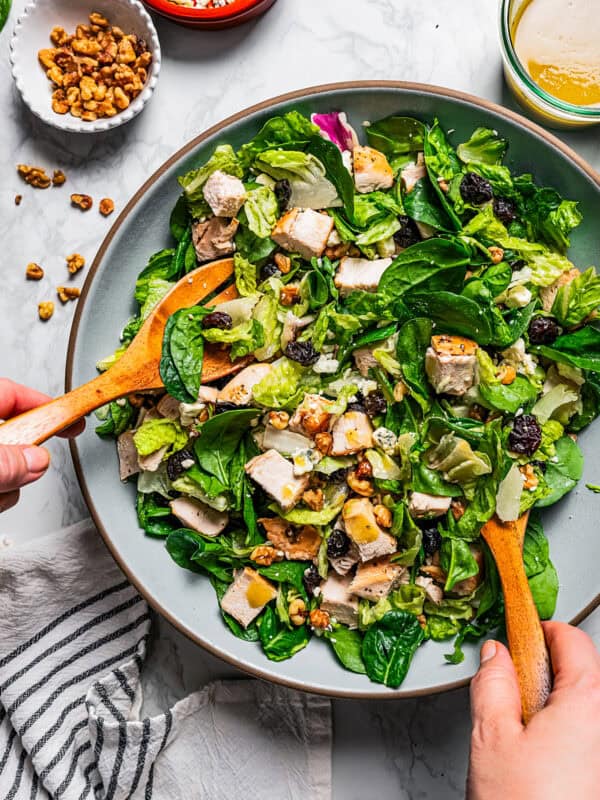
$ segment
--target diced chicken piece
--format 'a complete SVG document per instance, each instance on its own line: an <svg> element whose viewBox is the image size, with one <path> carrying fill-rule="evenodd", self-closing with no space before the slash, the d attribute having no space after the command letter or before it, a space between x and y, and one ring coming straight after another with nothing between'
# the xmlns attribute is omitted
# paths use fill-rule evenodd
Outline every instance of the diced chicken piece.
<svg viewBox="0 0 600 800"><path fill-rule="evenodd" d="M331 417L331 402L320 395L312 394L306 394L301 404L298 406L290 420L288 427L291 431L312 437L317 433L327 431L328 429Z"/></svg>
<svg viewBox="0 0 600 800"><path fill-rule="evenodd" d="M388 555L359 565L349 588L351 593L363 598L374 600L387 596L392 589L399 583L402 576L407 570L401 565L392 563Z"/></svg>
<svg viewBox="0 0 600 800"><path fill-rule="evenodd" d="M357 145L352 152L354 177L356 189L359 193L367 193L382 189L387 189L392 187L394 180L394 173L385 155L372 147Z"/></svg>
<svg viewBox="0 0 600 800"><path fill-rule="evenodd" d="M482 583L484 575L484 555L482 549L476 545L471 544L469 548L479 568L479 572L475 575L458 582L454 586L451 593L460 596L470 596L478 587Z"/></svg>
<svg viewBox="0 0 600 800"><path fill-rule="evenodd" d="M206 410L206 403L198 401L193 403L187 403L183 402L179 404L179 416L182 426L189 427L197 423L201 414Z"/></svg>
<svg viewBox="0 0 600 800"><path fill-rule="evenodd" d="M348 551L344 555L333 558L329 557L329 562L337 574L341 575L347 575L355 564L357 564L360 560L359 552L355 543L351 542Z"/></svg>
<svg viewBox="0 0 600 800"><path fill-rule="evenodd" d="M299 477L295 476L293 464L287 460L275 450L272 449L251 459L245 466L246 473L272 497L284 511L289 511L297 504L308 485L309 478L305 475Z"/></svg>
<svg viewBox="0 0 600 800"><path fill-rule="evenodd" d="M339 623L352 627L356 627L358 622L358 599L352 595L349 589L351 581L349 576L340 576L336 574L330 574L321 588L321 598L320 608L326 612Z"/></svg>
<svg viewBox="0 0 600 800"><path fill-rule="evenodd" d="M192 229L192 239L196 253L199 262L212 261L232 254L235 250L234 239L239 223L235 218L228 222L224 218L213 217L209 220L194 223Z"/></svg>
<svg viewBox="0 0 600 800"><path fill-rule="evenodd" d="M168 449L168 445L166 445L152 453L142 456L138 455L138 462L140 470L150 472L156 472L158 469Z"/></svg>
<svg viewBox="0 0 600 800"><path fill-rule="evenodd" d="M427 349L425 359L425 367L428 378L438 394L449 394L457 396L464 395L477 381L477 344L471 340L458 336L442 335L432 337L432 346Z"/></svg>
<svg viewBox="0 0 600 800"><path fill-rule="evenodd" d="M420 575L415 580L415 584L425 589L426 598L438 605L443 599L443 589L434 582L432 578Z"/></svg>
<svg viewBox="0 0 600 800"><path fill-rule="evenodd" d="M342 516L347 534L357 547L360 560L364 562L396 552L397 548L397 542L395 538L382 530L375 519L373 506L367 498L352 498L345 503L342 512Z"/></svg>
<svg viewBox="0 0 600 800"><path fill-rule="evenodd" d="M409 504L409 514L415 519L441 516L449 510L451 504L452 498L443 496L435 496L430 494L419 492L412 492Z"/></svg>
<svg viewBox="0 0 600 800"><path fill-rule="evenodd" d="M410 193L414 188L417 182L421 179L426 177L427 173L423 153L419 152L417 157L417 161L407 164L401 171L400 176L405 193Z"/></svg>
<svg viewBox="0 0 600 800"><path fill-rule="evenodd" d="M378 367L379 363L373 355L373 348L369 347L362 347L353 351L353 356L356 367L362 376L366 378L369 377L369 369Z"/></svg>
<svg viewBox="0 0 600 800"><path fill-rule="evenodd" d="M165 394L158 403L156 407L161 416L167 418L175 420L179 420L179 410L180 402L168 394Z"/></svg>
<svg viewBox="0 0 600 800"><path fill-rule="evenodd" d="M219 395L219 391L216 387L207 385L205 386L200 386L198 394L198 401L205 403L216 403Z"/></svg>
<svg viewBox="0 0 600 800"><path fill-rule="evenodd" d="M334 278L335 285L339 290L342 296L346 295L355 290L362 290L372 292L376 291L383 273L392 262L392 258L383 258L372 260L345 256L341 259Z"/></svg>
<svg viewBox="0 0 600 800"><path fill-rule="evenodd" d="M238 178L227 174L217 169L208 179L203 188L204 197L214 214L218 217L235 217L246 199L246 192L242 181Z"/></svg>
<svg viewBox="0 0 600 800"><path fill-rule="evenodd" d="M196 499L185 497L180 497L170 502L171 512L184 526L204 535L210 537L218 536L224 529L228 523L229 517L227 513L216 510Z"/></svg>
<svg viewBox="0 0 600 800"><path fill-rule="evenodd" d="M272 232L271 238L284 249L291 252L296 252L308 260L314 257L320 257L324 250L334 225L333 218L326 214L321 214L314 210L310 209L292 208L279 219Z"/></svg>
<svg viewBox="0 0 600 800"><path fill-rule="evenodd" d="M272 369L272 364L258 363L247 367L240 372L219 391L217 397L217 402L227 402L242 406L250 404L253 395L252 391L255 385L261 381Z"/></svg>
<svg viewBox="0 0 600 800"><path fill-rule="evenodd" d="M122 481L133 475L138 473L140 469L138 459L138 454L135 445L132 431L125 431L117 438L117 450L119 461L119 474Z"/></svg>
<svg viewBox="0 0 600 800"><path fill-rule="evenodd" d="M261 518L257 521L264 527L268 539L278 551L282 551L288 560L313 560L317 556L321 542L321 537L315 527L311 525L296 527L279 517L272 518Z"/></svg>
<svg viewBox="0 0 600 800"><path fill-rule="evenodd" d="M557 294L560 287L570 283L582 273L576 268L563 272L554 283L547 287L540 287L539 295L544 311L550 312Z"/></svg>
<svg viewBox="0 0 600 800"><path fill-rule="evenodd" d="M330 452L331 456L342 456L354 454L373 446L372 434L373 430L370 420L366 413L359 411L348 411L336 420L332 429L333 440Z"/></svg>
<svg viewBox="0 0 600 800"><path fill-rule="evenodd" d="M245 628L257 617L264 608L266 604L276 597L277 591L273 585L253 569L245 567L236 577L221 599L221 608L233 617Z"/></svg>

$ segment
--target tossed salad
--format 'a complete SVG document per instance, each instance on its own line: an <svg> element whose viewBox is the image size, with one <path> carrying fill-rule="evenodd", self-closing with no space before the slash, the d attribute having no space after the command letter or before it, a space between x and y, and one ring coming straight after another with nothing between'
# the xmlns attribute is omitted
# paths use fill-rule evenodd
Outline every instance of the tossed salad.
<svg viewBox="0 0 600 800"><path fill-rule="evenodd" d="M121 348L97 366L105 370L122 354L152 308L180 277L200 264L228 256L234 259L238 299L177 311L165 327L161 373L167 393L129 397L103 408L99 435L117 437L121 479L137 479L137 513L142 530L163 539L176 564L210 578L224 621L236 637L260 643L269 660L287 660L318 634L346 668L393 687L401 685L416 650L424 640L455 640L448 661L460 663L464 639L477 639L503 622L503 600L495 565L479 533L493 513L510 521L532 508L524 546L525 567L541 617L554 613L558 584L538 510L554 503L575 486L583 470L576 434L595 418L600 408L600 334L593 321L600 303L600 280L592 267L580 272L566 256L570 233L581 221L577 203L535 183L531 175L514 175L503 162L509 142L483 127L455 147L440 124L394 116L364 125L363 144L342 113L313 114L311 120L294 111L274 118L237 151L221 143L206 163L179 178L183 192L169 219L175 246L153 255L135 283L138 312L123 329ZM203 354L207 342L229 348L231 360L246 357L249 365L217 386L200 385Z"/></svg>

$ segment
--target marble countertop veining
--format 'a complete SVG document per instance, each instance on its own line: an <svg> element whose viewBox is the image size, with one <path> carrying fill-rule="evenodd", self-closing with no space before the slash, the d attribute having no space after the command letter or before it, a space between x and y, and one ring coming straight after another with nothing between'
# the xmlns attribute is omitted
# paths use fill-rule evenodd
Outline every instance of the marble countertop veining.
<svg viewBox="0 0 600 800"><path fill-rule="evenodd" d="M69 207L68 195L73 191L114 198L118 211L137 188L168 156L205 128L244 107L283 92L330 81L381 78L428 82L468 92L515 107L503 84L497 36L497 2L466 0L450 5L444 0L416 4L407 0L279 0L266 17L242 27L222 32L190 32L157 17L156 22L163 49L162 73L153 99L138 118L118 130L95 136L68 135L45 126L24 108L13 85L8 60L8 44L15 20L26 0L14 0L11 18L0 36L0 105L4 115L0 128L0 226L2 287L0 291L0 373L54 395L63 390L65 353L74 304L57 305L54 317L45 325L37 319L37 302L53 298L55 287L66 281L65 255L80 251L90 263L112 220L101 217L95 209L83 215ZM363 797L454 800L463 796L469 732L468 693L463 690L419 700L392 702L340 701L334 702L334 800L358 800ZM39 536L82 518L86 513L65 443L59 440L49 443L54 465L41 482L24 490L22 503L0 517L0 536L23 539ZM161 709L211 678L237 673L188 641L165 622L159 621L145 673L146 699L151 711ZM69 180L65 187L38 191L24 186L14 170L17 162L64 168ZM594 130L565 135L565 139L598 169L600 165L600 138ZM47 277L38 283L24 281L24 269L31 260L43 265ZM600 612L596 612L582 626L600 642ZM16 208L13 196L23 194L22 204ZM73 282L81 286L85 269Z"/></svg>

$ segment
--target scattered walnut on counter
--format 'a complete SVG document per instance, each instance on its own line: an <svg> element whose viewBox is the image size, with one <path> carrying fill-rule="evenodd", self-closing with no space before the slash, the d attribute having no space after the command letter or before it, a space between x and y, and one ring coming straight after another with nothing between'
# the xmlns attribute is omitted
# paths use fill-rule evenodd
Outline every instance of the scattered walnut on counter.
<svg viewBox="0 0 600 800"><path fill-rule="evenodd" d="M83 194L71 194L70 198L72 205L76 206L82 211L88 211L93 205L93 200L91 196Z"/></svg>
<svg viewBox="0 0 600 800"><path fill-rule="evenodd" d="M33 280L37 281L42 279L44 276L44 271L41 266L33 262L32 262L27 265L26 270L26 278L29 280Z"/></svg>
<svg viewBox="0 0 600 800"><path fill-rule="evenodd" d="M38 313L39 317L42 321L46 321L50 319L54 312L54 303L51 301L43 301L38 304Z"/></svg>
<svg viewBox="0 0 600 800"><path fill-rule="evenodd" d="M75 253L66 257L67 269L70 274L75 274L85 266L85 259L79 253Z"/></svg>
<svg viewBox="0 0 600 800"><path fill-rule="evenodd" d="M63 185L66 181L66 176L64 172L60 169L56 169L53 173L52 184L55 186L59 186Z"/></svg>
<svg viewBox="0 0 600 800"><path fill-rule="evenodd" d="M81 292L79 288L66 286L58 286L57 289L57 294L61 302L61 303L65 304L69 301L74 301L80 296Z"/></svg>
<svg viewBox="0 0 600 800"><path fill-rule="evenodd" d="M44 189L48 188L51 184L51 178L48 176L43 168L24 164L18 164L17 167L18 172L25 182L35 188Z"/></svg>
<svg viewBox="0 0 600 800"><path fill-rule="evenodd" d="M110 198L101 198L99 205L99 210L102 215L106 217L113 213L115 206L114 201Z"/></svg>
<svg viewBox="0 0 600 800"><path fill-rule="evenodd" d="M18 194L16 194L14 199L15 205L19 206L21 203L22 199L22 195Z"/></svg>
<svg viewBox="0 0 600 800"><path fill-rule="evenodd" d="M54 88L51 103L54 113L63 114L68 113L85 121L92 121L104 117L111 117L129 106L132 100L142 91L148 76L148 68L152 61L152 55L145 40L133 34L126 34L119 28L111 25L105 17L96 11L89 15L90 25L79 24L74 35L67 34L62 27L54 27L50 34L50 41L56 46L38 51L38 58Z"/></svg>

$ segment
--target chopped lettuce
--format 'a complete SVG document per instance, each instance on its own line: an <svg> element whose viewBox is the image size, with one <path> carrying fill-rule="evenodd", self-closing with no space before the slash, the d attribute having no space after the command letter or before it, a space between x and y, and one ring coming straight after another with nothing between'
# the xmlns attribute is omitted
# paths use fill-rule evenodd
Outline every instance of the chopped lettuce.
<svg viewBox="0 0 600 800"><path fill-rule="evenodd" d="M279 215L279 210L277 200L275 194L269 187L263 186L248 191L245 203L244 208L249 229L259 238L265 238L269 237Z"/></svg>
<svg viewBox="0 0 600 800"><path fill-rule="evenodd" d="M260 406L277 409L292 408L296 406L303 395L302 378L306 370L297 363L284 357L273 363L273 367L267 375L253 387L253 399Z"/></svg>
<svg viewBox="0 0 600 800"><path fill-rule="evenodd" d="M135 432L133 436L134 442L139 455L144 456L148 455L166 447L165 457L174 451L181 450L186 444L188 440L188 434L177 421L165 418L160 419L153 419L143 423Z"/></svg>

